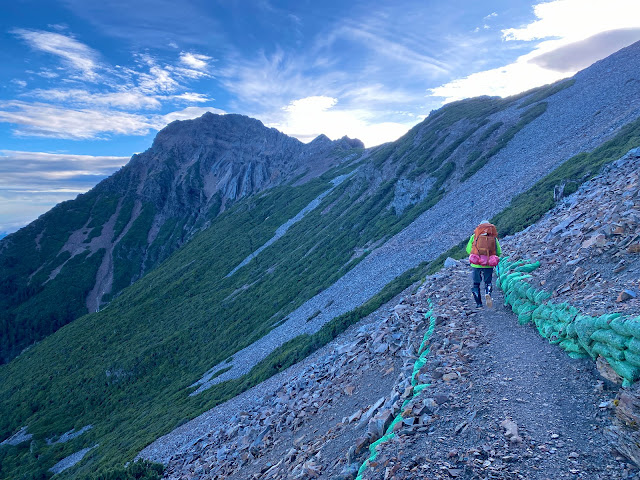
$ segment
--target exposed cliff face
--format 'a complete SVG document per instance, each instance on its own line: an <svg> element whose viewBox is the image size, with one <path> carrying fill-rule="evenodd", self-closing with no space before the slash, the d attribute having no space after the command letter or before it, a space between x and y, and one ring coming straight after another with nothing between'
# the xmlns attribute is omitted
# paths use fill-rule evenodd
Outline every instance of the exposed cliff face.
<svg viewBox="0 0 640 480"><path fill-rule="evenodd" d="M307 145L274 129L266 128L260 121L239 115L216 115L208 113L197 119L173 122L159 133L150 149L133 157L125 167L76 200L64 202L28 226L3 240L0 249L0 282L3 286L0 296L1 320L7 331L0 349L0 360L8 360L30 343L51 333L81 314L97 310L121 290L153 268L236 201L267 189L297 180L308 181L342 162L353 152L360 152L364 145L359 141L346 138L333 142L324 135ZM18 334L11 334L18 324L22 326Z"/></svg>

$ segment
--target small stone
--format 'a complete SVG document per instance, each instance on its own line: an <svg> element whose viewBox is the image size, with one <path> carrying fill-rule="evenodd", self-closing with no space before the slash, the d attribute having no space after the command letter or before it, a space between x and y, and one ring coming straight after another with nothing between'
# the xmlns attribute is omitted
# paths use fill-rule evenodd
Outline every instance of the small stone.
<svg viewBox="0 0 640 480"><path fill-rule="evenodd" d="M511 420L507 418L499 424L500 426L505 429L505 435L509 440L512 444L518 444L522 443L522 438L518 434L518 428L516 423Z"/></svg>
<svg viewBox="0 0 640 480"><path fill-rule="evenodd" d="M447 373L442 376L442 378L445 382L449 382L458 379L458 375L455 373Z"/></svg>
<svg viewBox="0 0 640 480"><path fill-rule="evenodd" d="M361 409L359 410L353 414L348 418L348 422L351 423L355 421L359 420L362 414L362 410Z"/></svg>
<svg viewBox="0 0 640 480"><path fill-rule="evenodd" d="M451 267L453 267L457 265L457 261L454 259L448 256L444 263L444 266L448 268Z"/></svg>
<svg viewBox="0 0 640 480"><path fill-rule="evenodd" d="M620 303L628 300L632 298L636 298L637 297L636 293L632 291L627 289L628 290L623 290L618 296L616 300L616 302Z"/></svg>
<svg viewBox="0 0 640 480"><path fill-rule="evenodd" d="M614 273L619 273L623 271L626 267L626 266L623 260L622 262L621 260L614 270Z"/></svg>
<svg viewBox="0 0 640 480"><path fill-rule="evenodd" d="M444 394L436 394L435 396L434 394L433 400L437 405L441 405L449 401L449 396Z"/></svg>
<svg viewBox="0 0 640 480"><path fill-rule="evenodd" d="M358 438L355 443L355 455L357 455L364 449L369 445L370 441L368 436L364 436Z"/></svg>
<svg viewBox="0 0 640 480"><path fill-rule="evenodd" d="M630 244L627 249L628 252L631 253L640 253L640 243L633 243L635 244Z"/></svg>

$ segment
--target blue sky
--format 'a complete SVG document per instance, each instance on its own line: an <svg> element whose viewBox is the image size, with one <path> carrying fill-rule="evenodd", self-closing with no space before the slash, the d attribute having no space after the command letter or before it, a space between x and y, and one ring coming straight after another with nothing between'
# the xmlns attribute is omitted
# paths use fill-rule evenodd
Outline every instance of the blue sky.
<svg viewBox="0 0 640 480"><path fill-rule="evenodd" d="M397 138L445 102L484 94L505 96L566 77L613 52L640 39L640 3L635 0L538 0L368 1L182 0L16 0L0 5L0 183L0 233L14 231L58 203L87 190L128 161L131 155L149 147L156 132L172 120L199 117L203 112L247 114L306 142L323 133L334 139L346 135L362 139L368 147Z"/></svg>

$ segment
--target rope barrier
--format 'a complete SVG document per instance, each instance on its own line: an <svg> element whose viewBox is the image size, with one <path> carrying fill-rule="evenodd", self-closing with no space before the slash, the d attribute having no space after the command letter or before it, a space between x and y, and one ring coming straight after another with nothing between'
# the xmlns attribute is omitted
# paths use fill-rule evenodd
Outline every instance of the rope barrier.
<svg viewBox="0 0 640 480"><path fill-rule="evenodd" d="M419 382L417 376L421 368L426 364L426 360L430 350L428 342L435 329L435 319L432 308L425 315L425 319L429 319L429 326L424 336L418 351L419 356L414 365L411 378L411 385L413 389L411 398L404 401L399 410L401 413L397 414L382 437L369 445L369 451L370 455L363 463L359 469L356 480L362 480L363 474L372 462L374 462L378 455L378 447L394 438L396 434L394 432L394 427L403 420L402 412L407 405L413 400L420 395L423 390L430 385L429 383L421 384ZM433 305L430 299L428 301L430 307Z"/></svg>

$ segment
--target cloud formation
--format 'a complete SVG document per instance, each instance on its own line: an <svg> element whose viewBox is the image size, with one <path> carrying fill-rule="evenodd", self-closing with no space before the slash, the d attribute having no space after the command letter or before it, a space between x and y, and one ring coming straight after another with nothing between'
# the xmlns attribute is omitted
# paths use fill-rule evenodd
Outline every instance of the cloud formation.
<svg viewBox="0 0 640 480"><path fill-rule="evenodd" d="M200 54L196 54L188 52L182 52L180 55L180 61L188 67L193 69L200 70L205 70L209 67L208 62L213 59L208 56Z"/></svg>
<svg viewBox="0 0 640 480"><path fill-rule="evenodd" d="M444 103L480 95L508 96L573 75L579 70L640 39L637 32L640 27L640 3L635 0L553 0L533 6L536 20L521 27L504 29L502 33L504 42L537 42L529 53L521 56L514 62L501 67L475 73L428 90L429 95L444 98Z"/></svg>
<svg viewBox="0 0 640 480"><path fill-rule="evenodd" d="M98 110L87 108L72 108L42 103L32 103L17 101L0 102L0 122L7 122L18 126L13 130L16 135L80 140L105 138L109 135L146 135L152 130L159 130L174 120L194 118L207 112L218 113L227 113L222 110L212 107L189 107L185 109L164 114L157 114L147 115L111 110Z"/></svg>
<svg viewBox="0 0 640 480"><path fill-rule="evenodd" d="M397 139L416 123L416 117L405 116L405 123L399 122L383 121L373 116L371 112L365 109L336 108L338 104L338 99L325 96L313 96L295 100L283 108L282 118L277 122L267 123L268 126L276 128L304 142L311 141L322 133L333 139L338 139L345 135L362 140L366 146L373 146Z"/></svg>
<svg viewBox="0 0 640 480"><path fill-rule="evenodd" d="M129 157L58 154L4 150L0 150L0 232L12 232L25 225L57 204L78 194L86 192L101 180L113 173L128 161Z"/></svg>
<svg viewBox="0 0 640 480"><path fill-rule="evenodd" d="M99 56L97 52L86 45L78 41L72 37L63 35L59 33L37 30L15 29L11 32L21 38L30 45L33 49L55 55L62 59L64 64L79 73L84 80L93 81L97 80L99 76L96 71L99 67L98 60Z"/></svg>
<svg viewBox="0 0 640 480"><path fill-rule="evenodd" d="M603 32L583 40L577 41L528 59L530 62L542 68L563 73L575 72L585 68L597 61L610 55L619 50L640 40L640 27L614 30Z"/></svg>
<svg viewBox="0 0 640 480"><path fill-rule="evenodd" d="M12 32L36 50L55 55L63 61L60 74L43 67L38 71L26 71L33 75L44 76L57 83L55 87L26 90L27 82L16 78L13 83L23 89L17 100L0 101L0 122L12 124L14 135L80 140L105 139L115 135L146 135L151 131L163 128L167 123L176 119L194 118L188 115L206 111L223 112L218 108L201 106L179 110L175 109L185 105L202 104L212 101L207 94L192 91L187 87L191 81L209 77L209 63L213 57L191 52L174 53L174 63L161 62L148 53L132 55L136 67L111 66L98 60L100 56L96 51L72 37L63 33L34 30L16 29ZM57 78L64 73L70 74L65 78ZM148 110L165 112L149 114Z"/></svg>

